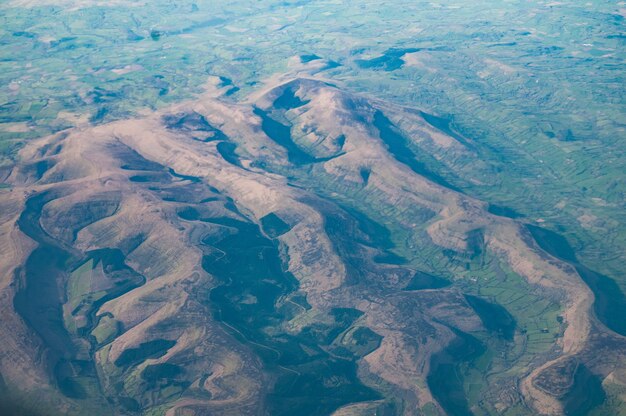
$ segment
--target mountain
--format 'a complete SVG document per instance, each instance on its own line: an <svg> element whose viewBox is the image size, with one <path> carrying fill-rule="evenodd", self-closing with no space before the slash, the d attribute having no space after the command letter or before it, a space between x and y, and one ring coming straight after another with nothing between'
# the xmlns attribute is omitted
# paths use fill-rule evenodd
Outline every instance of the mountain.
<svg viewBox="0 0 626 416"><path fill-rule="evenodd" d="M599 302L583 279L596 275L555 245L552 234L503 208L497 209L453 185L496 174L493 165L483 159L476 138L463 136L424 111L356 92L317 73L323 61L316 59L266 81L263 87L237 102L228 98L229 83L214 76L199 97L116 121L81 125L26 143L0 192L2 272L1 368L7 406L37 414L310 415L577 414L591 410L606 399L601 378L623 379L626 369L626 341L594 312Z"/></svg>

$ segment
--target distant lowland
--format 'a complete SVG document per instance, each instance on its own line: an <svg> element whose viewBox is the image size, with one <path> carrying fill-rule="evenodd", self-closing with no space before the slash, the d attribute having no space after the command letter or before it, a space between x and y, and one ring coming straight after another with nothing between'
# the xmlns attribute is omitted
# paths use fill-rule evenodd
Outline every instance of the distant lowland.
<svg viewBox="0 0 626 416"><path fill-rule="evenodd" d="M626 171L624 6L610 2L426 2L228 1L13 1L0 4L0 334L0 414L13 416L102 415L190 416L227 415L431 416L626 415Z"/></svg>

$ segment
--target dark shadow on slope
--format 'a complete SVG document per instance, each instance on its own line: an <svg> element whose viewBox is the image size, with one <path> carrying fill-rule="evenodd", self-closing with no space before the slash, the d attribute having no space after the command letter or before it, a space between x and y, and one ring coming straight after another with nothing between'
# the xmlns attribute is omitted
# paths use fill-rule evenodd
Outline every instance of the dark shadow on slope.
<svg viewBox="0 0 626 416"><path fill-rule="evenodd" d="M286 149L289 162L297 166L301 166L314 163L325 162L342 155L341 154L323 158L316 158L301 149L293 140L291 134L291 128L275 120L265 111L255 106L254 114L260 117L262 121L262 128L265 134L273 141Z"/></svg>
<svg viewBox="0 0 626 416"><path fill-rule="evenodd" d="M268 113L258 108L254 108L254 114L260 117L262 121L262 128L265 134L273 141L287 150L287 154L289 161L295 165L300 165L309 164L315 162L315 158L300 149L292 140L290 127L282 124L270 117Z"/></svg>
<svg viewBox="0 0 626 416"><path fill-rule="evenodd" d="M64 326L62 312L62 300L60 296L60 285L66 272L67 264L72 260L72 254L57 245L53 239L42 229L39 222L44 205L59 196L49 192L35 195L31 197L26 201L24 209L17 222L20 231L38 243L38 247L29 255L23 268L17 271L19 285L14 298L14 305L15 309L31 328L40 336L44 343L51 351L51 362L53 366L59 358L67 354L72 355L75 351L71 339Z"/></svg>
<svg viewBox="0 0 626 416"><path fill-rule="evenodd" d="M386 51L380 56L375 58L363 60L359 59L355 61L358 66L363 69L382 70L389 72L400 68L406 63L402 58L405 54L419 51L422 48L408 48L404 49L392 48Z"/></svg>
<svg viewBox="0 0 626 416"><path fill-rule="evenodd" d="M191 134L193 139L204 142L222 140L227 140L227 136L219 129L211 125L204 116L196 112L186 113L168 114L163 116L162 120L165 126L169 129L184 132Z"/></svg>
<svg viewBox="0 0 626 416"><path fill-rule="evenodd" d="M514 210L510 208L493 204L489 204L488 208L488 212L494 215L515 219L522 218L523 216Z"/></svg>
<svg viewBox="0 0 626 416"><path fill-rule="evenodd" d="M296 96L292 88L287 87L279 97L274 100L273 105L274 108L288 110L298 108L303 106L310 102L309 100L305 101Z"/></svg>
<svg viewBox="0 0 626 416"><path fill-rule="evenodd" d="M448 182L438 174L428 169L425 164L419 161L416 154L409 148L408 141L397 129L391 122L381 111L376 111L374 117L374 125L379 131L381 138L397 161L407 166L414 172L440 185L458 192L462 192L461 190Z"/></svg>
<svg viewBox="0 0 626 416"><path fill-rule="evenodd" d="M464 295L466 300L482 321L484 327L489 331L496 334L506 340L509 341L513 340L516 327L516 322L512 315L502 306L496 303L493 303L476 296Z"/></svg>
<svg viewBox="0 0 626 416"><path fill-rule="evenodd" d="M412 278L408 284L403 290L411 291L412 290L439 289L447 287L453 283L448 280L442 277L437 276L421 271L416 271Z"/></svg>
<svg viewBox="0 0 626 416"><path fill-rule="evenodd" d="M469 148L474 148L473 144L470 143L467 139L457 132L451 127L452 123L452 119L437 116L421 111L419 113L426 122L438 130L442 131L447 135L455 139L462 144Z"/></svg>
<svg viewBox="0 0 626 416"><path fill-rule="evenodd" d="M616 282L612 279L588 268L578 262L575 251L563 236L544 228L529 224L525 226L541 249L553 256L572 265L593 292L595 297L594 306L594 311L598 319L611 330L626 337L626 297Z"/></svg>
<svg viewBox="0 0 626 416"><path fill-rule="evenodd" d="M605 402L606 394L602 386L602 382L600 378L592 373L583 363L578 365L574 378L573 384L569 391L561 400L564 406L564 414L567 416L584 416L589 415L592 410Z"/></svg>
<svg viewBox="0 0 626 416"><path fill-rule="evenodd" d="M263 231L271 238L275 238L288 232L292 228L278 216L273 212L266 215L260 219L260 221Z"/></svg>
<svg viewBox="0 0 626 416"><path fill-rule="evenodd" d="M222 157L225 160L229 163L235 166L242 167L239 157L235 151L237 147L234 143L228 142L219 142L216 147L217 151Z"/></svg>
<svg viewBox="0 0 626 416"><path fill-rule="evenodd" d="M322 58L314 54L306 54L304 55L300 55L300 59L302 63L308 63L312 61L321 59Z"/></svg>
<svg viewBox="0 0 626 416"><path fill-rule="evenodd" d="M464 388L462 368L464 364L470 363L483 354L486 350L484 345L476 338L466 333L452 329L456 336L447 347L432 356L430 363L430 371L427 377L427 383L434 397L449 416L468 416L473 415L469 408Z"/></svg>
<svg viewBox="0 0 626 416"><path fill-rule="evenodd" d="M215 218L204 220L230 228L229 233L211 240L205 240L204 244L217 250L203 258L203 268L222 282L209 293L216 320L223 322L228 330L241 342L251 347L264 362L265 369L277 378L272 391L267 397L268 415L325 415L333 413L336 409L348 403L379 399L379 395L361 383L357 376L356 360L338 359L329 355L323 348L352 323L354 313L361 315L358 310L336 311L333 324L324 323L312 324L296 336L284 330L281 324L293 318L300 308L286 301L298 290L298 282L286 269L280 254L277 242L264 236L256 224L227 218Z"/></svg>

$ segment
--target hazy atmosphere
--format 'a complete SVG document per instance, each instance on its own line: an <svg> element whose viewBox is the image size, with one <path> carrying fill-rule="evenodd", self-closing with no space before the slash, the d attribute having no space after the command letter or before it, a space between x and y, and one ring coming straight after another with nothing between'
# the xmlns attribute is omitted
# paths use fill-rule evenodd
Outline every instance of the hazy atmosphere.
<svg viewBox="0 0 626 416"><path fill-rule="evenodd" d="M10 416L110 415L147 416L487 416L626 415L626 3L614 1L473 1L197 0L1 0L0 11L0 414Z"/></svg>

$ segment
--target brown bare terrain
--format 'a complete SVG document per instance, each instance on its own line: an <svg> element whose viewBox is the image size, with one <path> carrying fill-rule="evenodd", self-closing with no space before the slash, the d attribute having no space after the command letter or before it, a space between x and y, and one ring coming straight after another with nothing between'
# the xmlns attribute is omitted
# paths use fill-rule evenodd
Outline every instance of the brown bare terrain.
<svg viewBox="0 0 626 416"><path fill-rule="evenodd" d="M392 402L403 415L447 413L432 390L432 370L460 336L490 329L458 287L471 279L461 266L483 257L482 267L506 268L523 279L529 292L554 304L563 320L560 332L547 349L531 354L523 350L524 336L518 328L506 342L517 346L518 362L498 369L488 381L490 406L501 411L520 405L531 414L562 414L561 399L571 386L579 361L595 372L623 381L626 360L590 356L591 347L610 343L623 359L626 342L601 328L591 313L593 295L573 268L542 252L519 221L487 213L486 204L456 190L395 151L383 132L399 132L410 138L409 145L453 168L460 159L481 163L471 147L429 125L417 112L350 93L305 73L297 65L293 72L272 78L260 92L237 104L223 98L219 80L211 80L203 96L137 118L71 129L29 143L20 153L20 163L9 176L10 189L0 189L2 332L0 371L10 391L35 398L41 412L52 409L60 414L131 414L141 408L168 415L265 414L275 384L285 373L297 378L306 367L290 363L284 351L263 339L288 340L339 323L338 308L350 309L356 316L328 340L315 345L302 341L298 347L312 358L349 356L356 364L356 383L378 392L335 407L334 415L366 415ZM236 230L251 230L248 238L274 242L285 272L295 279L294 287L282 291L271 307L289 317L285 322L268 321L258 332L245 322L228 321L228 306L220 306L214 291L233 282L204 263L227 258ZM44 293L30 288L38 284L28 271L38 248L47 245L63 253L52 286ZM405 291L415 273L430 261L449 261L451 286ZM14 298L38 295L57 299L47 307L60 313L53 330L32 322L40 311L12 308ZM243 291L238 297L229 293L224 298L246 311L265 304L261 294ZM391 243L380 242L368 226L389 230ZM349 376L325 378L323 386L343 386ZM340 342L361 326L365 341ZM266 221L277 216L280 231L271 231ZM379 224L371 225L358 214L365 213ZM413 56L410 64L422 65L422 57ZM34 223L30 231L24 228L28 219ZM264 249L257 257L274 253Z"/></svg>

